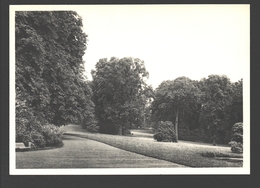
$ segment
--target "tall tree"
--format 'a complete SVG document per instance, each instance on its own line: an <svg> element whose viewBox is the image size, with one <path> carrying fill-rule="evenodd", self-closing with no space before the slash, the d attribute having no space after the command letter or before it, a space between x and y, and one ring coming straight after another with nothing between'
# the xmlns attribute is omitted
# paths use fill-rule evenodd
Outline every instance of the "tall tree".
<svg viewBox="0 0 260 188"><path fill-rule="evenodd" d="M243 81L242 79L238 81L234 83L233 82L231 86L232 88L231 105L228 111L229 117L230 125L232 125L238 122L243 122Z"/></svg>
<svg viewBox="0 0 260 188"><path fill-rule="evenodd" d="M93 96L93 100L96 106L96 115L99 121L100 131L102 132L116 134L124 134L124 131L133 123L137 123L141 118L142 111L146 102L146 92L148 87L145 81L148 77L148 73L145 68L144 62L139 59L129 58L124 58L120 59L113 57L109 61L106 59L100 59L96 66L96 70L92 70L93 84L92 86L94 95Z"/></svg>
<svg viewBox="0 0 260 188"><path fill-rule="evenodd" d="M200 84L201 89L202 93L201 98L202 105L200 115L200 123L204 129L209 131L209 136L213 137L213 145L216 145L217 133L218 132L222 133L219 135L223 140L225 132L228 128L229 124L228 119L228 109L232 102L232 98L233 90L232 85L230 80L227 76L223 75L224 76L218 75L209 75L208 78L201 79Z"/></svg>
<svg viewBox="0 0 260 188"><path fill-rule="evenodd" d="M86 119L94 122L94 104L91 100L92 92L83 74L84 70L84 63L82 57L85 53L87 42L87 36L82 29L82 19L75 11L37 11L21 12L17 11L15 17L16 65L16 92L22 93L27 105L33 109L35 117L39 118L59 126L69 123L77 123Z"/></svg>
<svg viewBox="0 0 260 188"><path fill-rule="evenodd" d="M181 118L185 121L185 117L192 114L193 112L197 110L198 102L198 98L200 91L194 81L186 77L180 77L172 81L165 81L161 83L155 92L155 99L152 104L152 112L153 120L157 122L160 121L170 121L174 122L175 126L176 138L178 142L178 125Z"/></svg>

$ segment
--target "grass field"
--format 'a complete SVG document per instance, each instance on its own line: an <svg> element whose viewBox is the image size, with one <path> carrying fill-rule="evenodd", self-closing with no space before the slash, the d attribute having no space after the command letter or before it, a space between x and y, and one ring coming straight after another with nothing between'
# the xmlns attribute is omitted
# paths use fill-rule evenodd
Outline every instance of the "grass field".
<svg viewBox="0 0 260 188"><path fill-rule="evenodd" d="M122 149L147 156L168 161L187 166L192 167L242 167L242 162L238 162L222 160L217 159L210 157L204 157L207 156L218 156L223 157L242 158L242 154L236 154L232 153L229 147L225 147L213 146L193 143L187 142L189 143L184 142L172 143L158 142L149 137L143 138L144 137L126 136L111 135L101 134L96 134L84 132L84 130L75 128L71 127L64 127L67 129L67 133L69 133L104 143Z"/></svg>
<svg viewBox="0 0 260 188"><path fill-rule="evenodd" d="M183 166L176 164L163 160L159 160L154 158L141 155L116 148L103 143L87 139L67 135L63 135L64 147L46 150L40 150L29 152L16 152L16 169L37 169L72 168L137 168L182 168Z"/></svg>

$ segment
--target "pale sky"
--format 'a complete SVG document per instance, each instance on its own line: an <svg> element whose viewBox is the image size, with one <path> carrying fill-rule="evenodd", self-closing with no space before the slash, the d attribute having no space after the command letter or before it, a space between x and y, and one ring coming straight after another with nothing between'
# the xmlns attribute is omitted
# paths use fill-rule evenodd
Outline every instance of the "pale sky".
<svg viewBox="0 0 260 188"><path fill-rule="evenodd" d="M149 83L155 88L164 80L172 80L180 76L186 76L192 79L198 80L211 74L227 75L232 81L236 81L249 75L250 49L250 10L249 5L142 5L121 5L117 6L82 6L76 10L83 19L84 32L88 35L88 43L86 53L84 57L88 79L92 79L90 72L95 66L99 59L104 58L109 58L113 56L120 58L125 57L132 57L144 60L146 68L149 72Z"/></svg>
<svg viewBox="0 0 260 188"><path fill-rule="evenodd" d="M11 8L15 10L75 10L83 19L83 28L88 37L87 49L84 57L86 73L89 80L93 79L90 73L95 68L95 64L102 58L110 58L114 56L119 58L128 57L138 58L144 61L146 68L150 75L148 81L155 89L163 80L172 80L180 76L186 76L194 80L198 80L211 74L227 75L234 82L242 78L249 83L250 59L250 5L197 5L192 5L43 5L36 5L12 6Z"/></svg>

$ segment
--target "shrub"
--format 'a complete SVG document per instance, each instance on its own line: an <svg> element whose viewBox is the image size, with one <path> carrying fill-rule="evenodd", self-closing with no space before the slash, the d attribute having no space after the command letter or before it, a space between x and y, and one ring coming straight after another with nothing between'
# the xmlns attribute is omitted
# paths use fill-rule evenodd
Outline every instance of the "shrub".
<svg viewBox="0 0 260 188"><path fill-rule="evenodd" d="M45 146L56 146L63 145L62 138L63 133L64 133L60 128L56 126L51 124L47 124L42 127L41 133L43 136L46 143Z"/></svg>
<svg viewBox="0 0 260 188"><path fill-rule="evenodd" d="M243 144L239 142L233 141L232 141L228 143L230 144L228 145L231 145L231 151L234 153L242 153L243 151Z"/></svg>
<svg viewBox="0 0 260 188"><path fill-rule="evenodd" d="M25 102L18 99L16 101L16 128L15 126L16 132L16 142L23 142L26 146L30 142L34 143L35 148L36 147L43 147L45 146L45 142L43 137L40 133L41 128L41 123L38 119L33 113L32 109L26 106Z"/></svg>
<svg viewBox="0 0 260 188"><path fill-rule="evenodd" d="M88 132L97 133L99 130L99 126L98 128L97 124L91 124L87 126L86 127L86 128Z"/></svg>
<svg viewBox="0 0 260 188"><path fill-rule="evenodd" d="M230 143L229 141L229 145L231 145L231 151L235 153L242 153L243 151L243 123L241 122L237 123L235 123L232 128L232 138Z"/></svg>
<svg viewBox="0 0 260 188"><path fill-rule="evenodd" d="M162 121L158 123L158 129L157 127L156 132L153 137L154 137L154 139L158 141L169 142L177 142L175 132L174 127L172 123L173 122L167 121L164 122Z"/></svg>
<svg viewBox="0 0 260 188"><path fill-rule="evenodd" d="M26 106L26 102L19 99L19 98L17 99L16 100L16 112L15 116L16 124L15 128L16 132L16 142L26 142L24 143L31 141L31 138L30 133L32 128L31 125L35 124L37 125L38 123L33 115L32 110Z"/></svg>
<svg viewBox="0 0 260 188"><path fill-rule="evenodd" d="M36 132L35 130L31 132L31 138L33 145L37 148L41 148L45 147L46 143L46 142L43 135L37 131Z"/></svg>
<svg viewBox="0 0 260 188"><path fill-rule="evenodd" d="M32 110L24 106L19 105L17 109L16 107L16 142L23 142L26 146L30 142L32 142L35 148L42 148L46 146L55 146L62 145L63 143L61 138L63 133L60 129L60 128L53 125L46 125L42 126L42 122L40 121L33 115Z"/></svg>
<svg viewBox="0 0 260 188"><path fill-rule="evenodd" d="M155 136L153 136L155 140L159 141L159 142L163 141L163 133L159 132L157 133L153 135Z"/></svg>
<svg viewBox="0 0 260 188"><path fill-rule="evenodd" d="M86 119L85 117L81 123L82 127L88 131L88 132L97 133L99 130L98 121L95 119L94 118L90 120L91 119Z"/></svg>
<svg viewBox="0 0 260 188"><path fill-rule="evenodd" d="M129 129L125 129L124 131L124 135L132 135L131 131Z"/></svg>
<svg viewBox="0 0 260 188"><path fill-rule="evenodd" d="M35 115L34 111L26 102L26 100L22 100L22 96L21 92L17 91L16 106L16 123L15 127L16 131L16 142L23 142L26 146L30 142L32 142L35 148L41 148L47 146L57 146L63 144L62 139L61 140L63 133L60 128L53 125L48 125L50 124L44 125L46 121L39 117Z"/></svg>

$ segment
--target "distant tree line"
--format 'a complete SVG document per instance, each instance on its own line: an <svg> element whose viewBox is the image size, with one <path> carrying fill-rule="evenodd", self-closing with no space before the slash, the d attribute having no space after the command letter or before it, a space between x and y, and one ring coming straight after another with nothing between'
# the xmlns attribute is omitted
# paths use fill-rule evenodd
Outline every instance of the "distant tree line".
<svg viewBox="0 0 260 188"><path fill-rule="evenodd" d="M83 125L88 131L123 135L129 133L129 128L150 127L158 128L158 122L169 121L173 123L176 140L183 139L226 143L230 141L232 124L243 121L243 106L242 79L233 84L227 76L211 75L198 81L183 76L172 80L163 81L155 90L145 82L149 78L149 74L145 67L144 61L137 58L126 57L121 59L114 57L110 59L100 59L97 63L95 69L91 73L94 80L90 81L84 76L84 62L82 58L86 49L88 36L82 30L82 18L74 11L45 11L21 12L17 11L15 15L15 27L16 103L16 140L24 140L33 130L46 124L52 124L56 126L66 125L72 123Z"/></svg>
<svg viewBox="0 0 260 188"><path fill-rule="evenodd" d="M156 123L160 121L170 121L175 123L176 136L178 141L178 127L180 124L180 139L187 139L187 137L192 136L191 140L197 139L199 141L213 142L215 144L216 140L220 143L227 143L230 141L231 137L232 126L237 122L243 122L243 106L242 79L234 83L232 83L228 77L224 75L223 76L217 75L209 75L208 78L204 78L199 81L192 80L186 77L181 77L171 80L162 82L155 91L155 96L150 108L152 113L151 117L156 129ZM196 133L192 134L193 130Z"/></svg>

